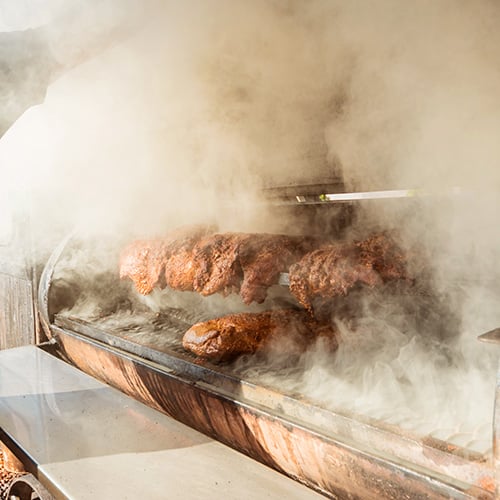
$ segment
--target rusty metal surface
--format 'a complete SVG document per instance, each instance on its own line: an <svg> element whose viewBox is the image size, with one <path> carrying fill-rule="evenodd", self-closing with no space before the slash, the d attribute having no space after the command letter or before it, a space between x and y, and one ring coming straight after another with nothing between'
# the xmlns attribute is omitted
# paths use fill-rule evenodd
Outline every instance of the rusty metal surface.
<svg viewBox="0 0 500 500"><path fill-rule="evenodd" d="M260 404L247 400L246 394L238 398L205 382L179 375L176 371L109 346L80 334L53 327L53 331L66 355L77 367L139 400L287 475L333 498L388 499L480 498L493 499L491 469L487 464L469 463L458 456L446 458L457 460L456 469L478 467L473 474L474 482L466 482L441 474L419 465L360 445L358 441L344 436L326 435L296 419L279 415ZM436 448L429 460L443 460L447 457ZM240 393L245 391L242 385Z"/></svg>
<svg viewBox="0 0 500 500"><path fill-rule="evenodd" d="M0 498L11 498L8 492L13 481L25 474L24 468L17 458L5 444L0 441Z"/></svg>
<svg viewBox="0 0 500 500"><path fill-rule="evenodd" d="M0 461L2 461L4 468L10 471L15 472L23 472L25 471L24 467L22 463L2 441L0 441Z"/></svg>
<svg viewBox="0 0 500 500"><path fill-rule="evenodd" d="M39 500L54 500L54 498L38 480L31 474L24 474L11 482L6 498L18 498L21 500L30 500L35 497Z"/></svg>
<svg viewBox="0 0 500 500"><path fill-rule="evenodd" d="M276 415L281 415L294 422L301 422L325 436L338 436L362 446L426 468L440 474L447 475L471 484L478 484L492 475L488 457L429 437L423 439L393 426L358 415L339 414L313 404L306 399L288 395L243 379L232 373L230 367L202 363L174 343L161 345L150 337L150 343L138 343L137 337L127 338L125 332L115 336L115 331L106 331L97 327L91 323L62 316L56 316L55 324L67 330L79 333L147 360L153 361L166 370L173 371L179 376L231 398L252 406L264 408ZM169 338L175 335L166 336L163 330L157 334Z"/></svg>

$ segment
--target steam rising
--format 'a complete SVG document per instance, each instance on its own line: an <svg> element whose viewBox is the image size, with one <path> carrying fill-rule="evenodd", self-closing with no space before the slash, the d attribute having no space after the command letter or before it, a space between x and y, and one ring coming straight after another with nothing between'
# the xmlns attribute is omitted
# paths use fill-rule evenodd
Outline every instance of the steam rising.
<svg viewBox="0 0 500 500"><path fill-rule="evenodd" d="M293 231L289 221L273 221L272 211L257 203L262 186L331 181L341 175L348 189L413 188L424 196L411 206L378 202L361 205L354 232L377 227L397 228L407 248L418 243L429 258L433 287L458 321L451 339L443 347L434 331L414 331L405 319L391 322L400 309L397 297L375 295L365 298L365 308L354 329L337 318L345 340L334 360L309 351L300 364L302 371L286 381L290 389L379 417L395 408L402 410L393 419L403 422L420 413L427 428L440 429L442 418L470 431L487 428L492 414L497 347L480 347L475 336L500 325L499 286L500 141L500 56L500 5L491 1L470 2L451 0L409 2L394 1L272 0L192 0L185 2L164 2L141 27L59 78L50 87L44 103L27 111L0 140L0 162L3 188L8 191L13 211L26 210L28 200L41 248L50 248L61 232L75 225L124 238L161 232L187 222L217 222L222 229Z"/></svg>

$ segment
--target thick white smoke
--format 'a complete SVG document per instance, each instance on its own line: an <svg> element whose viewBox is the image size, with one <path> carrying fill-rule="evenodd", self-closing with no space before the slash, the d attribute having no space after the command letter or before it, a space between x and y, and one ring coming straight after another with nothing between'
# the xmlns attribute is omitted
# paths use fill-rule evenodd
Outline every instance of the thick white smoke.
<svg viewBox="0 0 500 500"><path fill-rule="evenodd" d="M435 289L456 321L451 370L440 365L442 351L419 339L429 337L429 331L412 331L401 321L387 321L397 315L401 304L385 303L380 296L369 298L357 328L368 332L365 348L351 349L350 338L362 344L365 340L342 323L346 342L334 361L307 357L302 365L306 371L292 381L293 389L331 394L334 399L380 417L389 404L403 409L404 418L415 414L430 427L442 425L430 419L447 394L457 394L449 417L475 431L491 420L496 348L480 349L475 336L500 324L498 302L499 236L500 143L496 140L500 124L499 4L492 1L426 0L416 3L395 1L275 0L191 0L164 2L139 29L112 44L52 83L44 103L27 111L0 141L1 184L8 187L12 208L23 211L28 202L40 233L39 245L48 236L50 246L57 227L86 226L119 235L157 233L186 222L218 222L223 229L265 230L274 224L271 210L263 218L261 205L254 203L262 186L331 181L341 172L349 189L411 188L424 195L412 204L370 202L359 209L358 224L397 228L408 247L417 242L429 259ZM66 54L63 38L59 40L59 54ZM109 26L109 11L101 24ZM428 376L423 384L419 374Z"/></svg>

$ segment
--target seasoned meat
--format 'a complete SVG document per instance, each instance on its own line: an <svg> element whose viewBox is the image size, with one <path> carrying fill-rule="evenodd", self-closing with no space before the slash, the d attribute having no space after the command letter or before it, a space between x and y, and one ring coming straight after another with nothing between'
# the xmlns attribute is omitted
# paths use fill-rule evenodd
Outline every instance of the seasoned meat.
<svg viewBox="0 0 500 500"><path fill-rule="evenodd" d="M155 284L161 283L173 289L184 291L196 291L203 295L239 293L246 304L253 302L261 303L265 300L268 288L277 283L280 272L287 271L289 266L312 248L315 242L310 238L270 234L227 233L204 235L195 233L175 239L171 236L155 242L160 250L152 250L151 242L137 242L125 252L122 262L131 261L135 267L142 270L141 276L146 276L148 284L145 293L149 293ZM122 271L121 275L133 278L134 274ZM164 281L159 281L159 275L164 272ZM154 267L149 263L151 259Z"/></svg>
<svg viewBox="0 0 500 500"><path fill-rule="evenodd" d="M304 254L312 249L316 242L311 238L269 234L259 234L255 235L248 235L241 243L239 256L241 267L243 271L243 279L240 290L240 295L245 305L254 302L261 303L265 300L268 288L278 282L280 272L286 272L291 264L298 261Z"/></svg>
<svg viewBox="0 0 500 500"><path fill-rule="evenodd" d="M408 255L403 250L396 245L386 233L378 233L362 241L356 242L356 246L361 250L361 259L364 264L371 267L376 270L384 281L396 279L412 280L407 271Z"/></svg>
<svg viewBox="0 0 500 500"><path fill-rule="evenodd" d="M182 248L179 251L173 254L166 260L164 269L165 283L168 287L181 291L194 291L194 281L197 270L197 266L193 258L193 254L192 249Z"/></svg>
<svg viewBox="0 0 500 500"><path fill-rule="evenodd" d="M362 284L372 287L393 279L407 279L405 255L386 234L377 234L363 241L348 243L338 243L326 245L305 255L300 261L290 267L289 276L291 292L295 297L309 312L313 313L313 303L315 299L329 299L346 294L357 285Z"/></svg>
<svg viewBox="0 0 500 500"><path fill-rule="evenodd" d="M202 238L214 232L215 228L214 226L200 225L190 225L188 226L182 226L171 231L164 237L162 238L167 254L172 255L183 249L192 249L195 244Z"/></svg>
<svg viewBox="0 0 500 500"><path fill-rule="evenodd" d="M243 354L251 354L266 348L272 348L291 354L302 352L316 340L321 337L326 340L325 345L333 352L338 346L336 329L330 324L319 323L303 311L283 309L258 313L246 313L232 314L193 325L185 334L183 338L183 344L184 348L202 358L214 362L229 361Z"/></svg>
<svg viewBox="0 0 500 500"><path fill-rule="evenodd" d="M201 239L193 248L192 256L194 271L194 278L193 289L203 295L210 295L216 293L220 293L224 295L238 291L242 277L242 272L238 257L240 245L244 235L237 233L227 233L223 234L214 234Z"/></svg>
<svg viewBox="0 0 500 500"><path fill-rule="evenodd" d="M180 228L171 232L162 238L134 241L123 250L120 257L120 278L131 278L138 292L145 295L150 293L154 287L164 288L168 284L170 279L175 283L174 278L170 278L171 272L165 277L165 268L168 264L170 269L175 268L175 262L168 262L173 255L182 255L190 250L197 241L211 229L204 226L191 226ZM185 269L184 261L181 268Z"/></svg>
<svg viewBox="0 0 500 500"><path fill-rule="evenodd" d="M197 270L197 265L193 257L193 249L199 240L207 236L212 230L212 228L201 226L191 226L193 227L181 228L171 233L165 240L165 245L168 257L165 262L164 271L165 285L173 289L184 291L194 291L194 282Z"/></svg>
<svg viewBox="0 0 500 500"><path fill-rule="evenodd" d="M290 265L313 247L315 241L310 238L271 234L224 233L208 236L196 244L193 250L193 261L195 269L195 276L194 289L204 295L208 295L219 292L225 295L232 292L239 292L245 304L254 302L261 303L265 300L268 288L277 283L279 274L287 270Z"/></svg>
<svg viewBox="0 0 500 500"><path fill-rule="evenodd" d="M134 242L123 251L120 264L120 276L131 278L139 292L145 294L150 293L155 286L162 288L166 286L181 291L196 291L203 295L239 293L246 304L254 302L261 303L265 300L268 288L277 283L279 274L288 270L289 266L318 244L311 238L273 234L227 233L208 234L205 228L196 227L174 231L161 239Z"/></svg>
<svg viewBox="0 0 500 500"><path fill-rule="evenodd" d="M132 280L138 292L145 295L150 293L154 287L163 285L163 271L167 253L164 244L163 240L141 240L132 242L123 251L120 258L120 278L128 277Z"/></svg>

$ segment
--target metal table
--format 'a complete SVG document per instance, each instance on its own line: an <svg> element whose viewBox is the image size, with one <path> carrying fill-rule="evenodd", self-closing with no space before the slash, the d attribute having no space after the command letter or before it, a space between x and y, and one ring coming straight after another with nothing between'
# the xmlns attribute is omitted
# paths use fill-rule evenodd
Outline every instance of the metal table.
<svg viewBox="0 0 500 500"><path fill-rule="evenodd" d="M221 499L306 499L321 498L319 494L214 440L132 399L34 346L28 346L0 351L0 439L10 445L24 460L28 468L55 498L86 499L104 498L111 499Z"/></svg>

